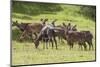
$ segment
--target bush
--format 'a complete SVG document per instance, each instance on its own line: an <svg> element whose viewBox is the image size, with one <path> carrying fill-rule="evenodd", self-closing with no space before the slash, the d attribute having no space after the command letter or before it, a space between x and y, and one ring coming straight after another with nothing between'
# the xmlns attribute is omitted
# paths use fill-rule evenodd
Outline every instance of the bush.
<svg viewBox="0 0 100 67"><path fill-rule="evenodd" d="M95 21L96 21L96 6L81 6L81 11L80 9L81 14L82 14L87 17Z"/></svg>

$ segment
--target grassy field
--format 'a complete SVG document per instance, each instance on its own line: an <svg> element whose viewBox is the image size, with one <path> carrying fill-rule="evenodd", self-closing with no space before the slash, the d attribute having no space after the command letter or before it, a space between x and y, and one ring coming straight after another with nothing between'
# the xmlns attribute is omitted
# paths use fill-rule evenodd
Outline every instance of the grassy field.
<svg viewBox="0 0 100 67"><path fill-rule="evenodd" d="M14 21L18 20L19 24L21 22L25 23L29 23L40 22L40 19L43 18L47 18L49 19L48 23L55 19L57 19L59 20L55 23L58 25L62 24L62 22L65 22L67 24L71 19L71 22L73 25L76 24L78 28L79 32L81 30L90 30L92 33L94 37L93 40L94 50L89 51L83 51L78 49L78 46L79 45L75 44L74 49L70 50L69 51L69 47L66 41L63 42L65 43L62 43L57 40L58 42L58 50L57 50L54 48L53 50L50 45L49 49L43 49L43 44L45 43L42 43L39 45L39 49L35 49L34 43L30 40L28 38L22 42L20 42L18 41L19 37L20 36L22 32L17 28L16 27L12 27L12 65L21 65L32 64L36 64L53 63L68 62L85 61L91 61L95 60L95 29L95 24L96 22L91 19L86 17L80 13L80 8L81 6L72 5L58 4L54 4L34 3L18 2L13 2L12 13L12 21Z"/></svg>

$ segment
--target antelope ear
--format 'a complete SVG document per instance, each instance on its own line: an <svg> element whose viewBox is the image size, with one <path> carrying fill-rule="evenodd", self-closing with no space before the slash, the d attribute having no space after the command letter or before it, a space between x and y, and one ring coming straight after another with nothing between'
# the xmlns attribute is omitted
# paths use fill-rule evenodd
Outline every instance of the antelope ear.
<svg viewBox="0 0 100 67"><path fill-rule="evenodd" d="M43 21L43 18L41 18L40 21Z"/></svg>
<svg viewBox="0 0 100 67"><path fill-rule="evenodd" d="M16 22L17 23L18 23L17 19Z"/></svg>
<svg viewBox="0 0 100 67"><path fill-rule="evenodd" d="M46 21L48 21L47 17L45 20Z"/></svg>
<svg viewBox="0 0 100 67"><path fill-rule="evenodd" d="M77 27L77 25L74 25L74 27Z"/></svg>
<svg viewBox="0 0 100 67"><path fill-rule="evenodd" d="M66 25L64 22L61 24Z"/></svg>

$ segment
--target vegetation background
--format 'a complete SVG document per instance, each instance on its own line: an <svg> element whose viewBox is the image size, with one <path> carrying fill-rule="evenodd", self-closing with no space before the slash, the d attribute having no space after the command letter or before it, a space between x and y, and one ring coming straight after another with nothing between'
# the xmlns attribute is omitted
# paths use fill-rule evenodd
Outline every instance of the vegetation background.
<svg viewBox="0 0 100 67"><path fill-rule="evenodd" d="M32 40L27 39L23 42L22 43L18 41L18 39L22 32L16 27L12 27L12 65L18 65L35 64L53 63L68 62L86 61L94 61L95 59L95 36L96 14L96 6L78 5L63 4L49 3L43 3L29 2L13 1L12 4L12 21L14 21L18 20L19 23L23 22L24 23L29 23L40 22L40 19L43 18L47 18L49 19L48 23L55 19L57 19L59 20L55 23L58 25L63 23L61 22L65 22L67 24L70 20L72 24L72 25L76 24L78 28L79 32L81 30L90 30L92 33L94 37L93 40L94 50L88 51L82 51L78 49L78 45L77 44L75 45L73 50L69 50L69 46L68 46L66 41L63 42L65 43L58 42L58 50L54 49L52 50L50 46L49 49L47 49L43 50L42 45L43 47L43 43L41 43L38 50L36 48L35 50L34 43L30 41Z"/></svg>

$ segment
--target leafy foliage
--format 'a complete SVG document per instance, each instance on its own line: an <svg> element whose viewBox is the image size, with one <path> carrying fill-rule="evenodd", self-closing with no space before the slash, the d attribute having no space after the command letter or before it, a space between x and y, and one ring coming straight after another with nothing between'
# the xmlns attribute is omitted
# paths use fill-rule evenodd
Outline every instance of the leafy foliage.
<svg viewBox="0 0 100 67"><path fill-rule="evenodd" d="M57 4L43 3L34 3L36 2L33 3L29 2L25 2L13 1L13 4L12 11L16 13L20 13L24 14L33 15L46 14L53 14L51 13L55 14L57 12L62 10L62 8Z"/></svg>
<svg viewBox="0 0 100 67"><path fill-rule="evenodd" d="M15 18L20 19L24 19L28 20L26 19L32 20L33 18L37 20L37 19L41 19L39 18L44 16L48 18L49 19L58 18L56 19L62 20L66 20L79 21L75 19L79 18L77 17L81 17L83 16L84 18L88 18L92 20L96 21L96 7L94 6L77 5L72 5L62 4L48 3L41 3L37 2L39 3L33 2L27 2L13 1L12 4L12 10L13 14L11 15Z"/></svg>
<svg viewBox="0 0 100 67"><path fill-rule="evenodd" d="M83 6L82 5L81 10L80 12L85 16L90 18L95 21L96 21L96 6Z"/></svg>

